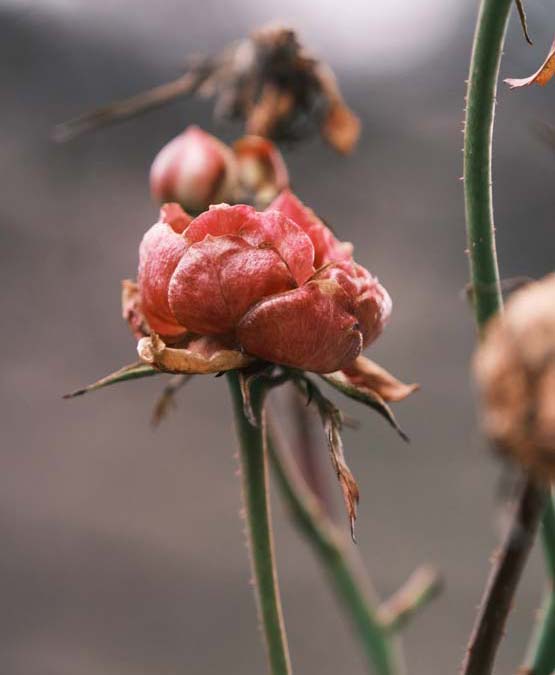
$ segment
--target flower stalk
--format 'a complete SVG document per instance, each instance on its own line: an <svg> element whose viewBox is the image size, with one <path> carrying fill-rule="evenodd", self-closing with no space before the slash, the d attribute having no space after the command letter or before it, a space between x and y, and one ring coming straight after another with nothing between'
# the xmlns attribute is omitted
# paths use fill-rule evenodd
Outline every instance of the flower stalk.
<svg viewBox="0 0 555 675"><path fill-rule="evenodd" d="M466 218L470 272L476 323L481 334L489 318L503 310L496 251L492 193L492 143L497 85L500 64L512 0L482 0L474 38L468 83L464 151L464 183ZM462 675L488 675L492 672L493 664L520 577L531 548L542 511L543 493L535 485L531 478L524 478L508 532L492 567L469 643L461 671Z"/></svg>
<svg viewBox="0 0 555 675"><path fill-rule="evenodd" d="M291 667L281 605L274 553L270 514L268 465L265 432L265 417L263 405L264 391L263 386L255 384L251 391L251 404L253 413L258 422L258 426L253 426L245 415L238 371L230 371L227 376L232 398L237 433L239 441L243 490L252 569L259 613L265 638L271 675L291 675Z"/></svg>
<svg viewBox="0 0 555 675"><path fill-rule="evenodd" d="M366 577L347 550L345 539L323 512L320 503L303 482L291 461L286 458L278 446L276 429L272 429L269 438L269 456L279 487L295 521L317 554L338 596L349 613L360 638L369 663L377 675L399 675L405 671L396 648L393 632L381 620L378 603Z"/></svg>
<svg viewBox="0 0 555 675"><path fill-rule="evenodd" d="M555 669L555 560L555 506L552 494L550 495L542 518L541 531L545 560L549 578L548 587L537 625L531 640L525 665L521 670L522 675L551 675Z"/></svg>

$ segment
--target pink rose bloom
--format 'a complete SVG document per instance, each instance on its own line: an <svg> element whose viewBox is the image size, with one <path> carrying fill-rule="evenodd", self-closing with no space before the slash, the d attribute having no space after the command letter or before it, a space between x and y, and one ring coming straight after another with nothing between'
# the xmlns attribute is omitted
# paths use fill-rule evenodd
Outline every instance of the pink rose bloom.
<svg viewBox="0 0 555 675"><path fill-rule="evenodd" d="M338 241L321 220L289 191L284 191L263 213L244 205L215 205L192 221L175 203L162 207L160 220L146 233L140 246L139 283L141 309L151 329L178 346L193 334L217 339L222 344L260 359L313 372L327 373L349 367L365 347L378 337L391 313L391 301L387 292L371 274L352 259L352 246Z"/></svg>

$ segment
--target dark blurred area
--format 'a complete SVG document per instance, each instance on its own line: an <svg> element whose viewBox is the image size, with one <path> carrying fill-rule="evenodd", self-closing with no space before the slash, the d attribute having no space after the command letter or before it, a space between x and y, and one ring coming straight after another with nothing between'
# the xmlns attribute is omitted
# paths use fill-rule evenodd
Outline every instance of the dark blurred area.
<svg viewBox="0 0 555 675"><path fill-rule="evenodd" d="M381 594L392 592L418 564L429 560L443 568L447 583L444 595L410 624L403 637L411 675L457 672L502 523L503 473L478 431L468 368L474 340L472 314L461 293L467 280L461 175L464 90L477 3L446 2L334 3L228 1L109 2L4 0L0 5L1 156L1 276L3 318L0 483L0 674L7 675L263 674L265 663L250 585L228 394L223 380L198 376L179 395L179 407L157 431L148 421L163 378L122 384L75 401L63 401L60 395L136 359L134 341L120 317L120 279L135 276L138 242L158 213L148 194L147 171L158 148L193 121L230 141L241 133L238 126L214 124L210 103L190 99L59 146L49 140L54 125L91 108L173 78L190 52L212 53L267 20L282 19L297 27L309 46L335 68L347 101L363 120L363 136L355 154L347 159L335 155L317 139L284 150L297 193L354 245L357 259L380 277L394 299L393 322L369 354L405 380L422 382L422 391L395 408L413 443L406 447L380 418L355 405L340 405L362 422L359 430L346 432L346 452L362 491L357 544ZM553 86L510 92L501 85L495 141L495 204L502 276L541 276L554 268L553 202L554 150L533 133L538 122L555 122ZM366 673L362 652L306 543L298 536L280 502L273 499L280 576L295 672L325 675ZM552 3L542 0L527 8L534 47L528 47L513 16L501 75L526 76L542 62L555 25ZM543 570L537 555L528 566L498 662L498 672L513 672L522 657L543 584Z"/></svg>

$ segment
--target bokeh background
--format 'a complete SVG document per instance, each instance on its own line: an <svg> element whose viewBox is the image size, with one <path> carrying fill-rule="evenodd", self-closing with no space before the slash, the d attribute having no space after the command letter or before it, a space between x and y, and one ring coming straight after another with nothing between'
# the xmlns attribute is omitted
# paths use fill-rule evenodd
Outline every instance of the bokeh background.
<svg viewBox="0 0 555 675"><path fill-rule="evenodd" d="M68 403L60 395L134 360L134 342L120 318L119 279L135 275L139 238L157 215L146 186L149 164L159 147L192 121L231 140L240 134L237 125L214 125L209 102L185 101L61 146L49 141L52 126L87 109L175 77L189 52L211 53L269 19L283 19L299 29L308 45L335 68L348 101L361 117L365 131L356 153L345 160L315 140L284 151L297 192L356 247L357 259L378 274L394 298L394 320L370 354L406 380L422 382L422 391L396 409L413 442L406 447L377 416L353 404L344 407L362 421L361 429L345 433L348 458L363 491L358 527L359 548L381 594L392 592L421 561L435 562L446 574L446 592L404 632L407 658L412 675L457 672L502 522L503 473L479 436L468 369L474 338L472 316L461 294L467 279L461 175L464 89L477 2L441 1L226 0L160 0L5 0L0 3L1 288L2 342L0 495L0 672L4 675L164 675L259 674L265 672L244 543L235 443L224 381L199 377L179 395L179 407L157 431L148 423L161 380L126 383ZM555 249L553 225L553 150L533 133L537 124L554 119L553 88L512 91L500 87L495 150L495 200L502 276L540 276L553 269ZM296 673L362 675L366 667L355 638L306 543L297 535L278 499L273 501L284 608ZM513 16L502 69L504 76L526 76L542 62L555 26L555 12L549 0L536 0L527 7L535 47L526 46ZM496 672L513 672L522 657L544 579L537 551L526 571Z"/></svg>

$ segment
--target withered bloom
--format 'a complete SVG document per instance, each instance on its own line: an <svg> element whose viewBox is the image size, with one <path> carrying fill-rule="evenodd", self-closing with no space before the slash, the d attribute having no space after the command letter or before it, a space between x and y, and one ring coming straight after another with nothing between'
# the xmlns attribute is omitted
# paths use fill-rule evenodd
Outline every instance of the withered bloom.
<svg viewBox="0 0 555 675"><path fill-rule="evenodd" d="M298 140L318 130L324 139L338 152L348 153L355 147L360 133L360 121L344 102L334 75L328 65L311 56L300 42L296 33L289 28L277 25L269 25L256 30L249 37L234 43L213 58L207 57L193 60L186 72L177 79L122 101L114 103L58 126L54 134L58 140L66 140L89 130L137 115L147 110L164 104L180 96L195 94L205 97L215 97L215 116L241 120L245 126L246 133L278 140Z"/></svg>
<svg viewBox="0 0 555 675"><path fill-rule="evenodd" d="M474 372L483 398L483 416L486 432L498 449L518 462L544 480L555 480L555 273L538 282L532 283L512 295L507 304L505 313L493 319L488 325L483 343L478 349L474 362Z"/></svg>
<svg viewBox="0 0 555 675"><path fill-rule="evenodd" d="M159 203L178 202L185 210L196 213L204 211L213 203L249 203L264 208L289 184L288 172L280 152L272 142L265 138L254 136L245 136L237 141L230 147L197 126L191 125L160 150L152 165L150 173L150 184L152 195Z"/></svg>
<svg viewBox="0 0 555 675"><path fill-rule="evenodd" d="M160 219L144 236L140 249L138 295L132 301L139 304L146 323L162 340L147 337L138 344L140 357L163 368L170 369L154 352L160 351L161 341L178 348L166 353L166 359L181 347L190 351L195 340L202 337L203 350L209 341L211 350L222 349L239 353L246 359L255 359L320 373L328 373L352 366L363 349L379 336L390 315L392 300L376 278L352 260L352 245L338 242L329 229L291 193L286 191L263 213L245 205L230 206L223 204L214 206L192 221L176 204L163 206ZM137 333L136 305L132 326Z"/></svg>

